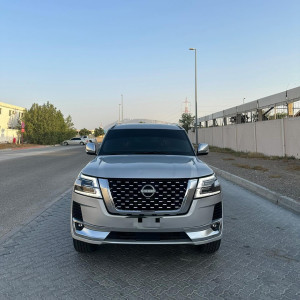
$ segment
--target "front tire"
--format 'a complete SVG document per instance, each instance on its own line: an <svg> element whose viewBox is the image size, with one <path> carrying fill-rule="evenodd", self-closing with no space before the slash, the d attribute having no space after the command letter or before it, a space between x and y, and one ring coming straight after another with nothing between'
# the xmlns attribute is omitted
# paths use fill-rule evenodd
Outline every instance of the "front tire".
<svg viewBox="0 0 300 300"><path fill-rule="evenodd" d="M66 146L69 144L66 142L64 142L63 145Z"/></svg>
<svg viewBox="0 0 300 300"><path fill-rule="evenodd" d="M82 142L80 142L80 145L84 145L84 143Z"/></svg>
<svg viewBox="0 0 300 300"><path fill-rule="evenodd" d="M77 240L73 238L73 244L74 248L77 252L84 253L88 253L93 252L97 249L97 245L84 242Z"/></svg>
<svg viewBox="0 0 300 300"><path fill-rule="evenodd" d="M201 251L204 253L211 254L216 252L220 248L221 240L218 240L216 241L202 245L201 246Z"/></svg>

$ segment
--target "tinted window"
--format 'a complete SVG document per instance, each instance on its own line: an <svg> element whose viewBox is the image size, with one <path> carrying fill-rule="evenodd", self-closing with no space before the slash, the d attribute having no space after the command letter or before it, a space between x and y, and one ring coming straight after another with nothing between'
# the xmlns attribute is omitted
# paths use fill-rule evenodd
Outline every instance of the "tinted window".
<svg viewBox="0 0 300 300"><path fill-rule="evenodd" d="M186 134L183 130L150 129L123 129L119 130L110 130L107 134L103 143L100 149L99 155L136 154L156 154L179 155L195 155L191 145Z"/></svg>

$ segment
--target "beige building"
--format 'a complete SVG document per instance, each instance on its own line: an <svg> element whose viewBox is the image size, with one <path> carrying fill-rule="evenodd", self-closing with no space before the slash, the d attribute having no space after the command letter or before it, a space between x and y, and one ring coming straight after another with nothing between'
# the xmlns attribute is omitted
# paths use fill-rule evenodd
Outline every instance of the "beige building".
<svg viewBox="0 0 300 300"><path fill-rule="evenodd" d="M7 142L12 142L14 137L18 139L18 131L16 128L18 124L18 121L22 118L25 111L25 108L5 103L1 102L0 103L0 143Z"/></svg>

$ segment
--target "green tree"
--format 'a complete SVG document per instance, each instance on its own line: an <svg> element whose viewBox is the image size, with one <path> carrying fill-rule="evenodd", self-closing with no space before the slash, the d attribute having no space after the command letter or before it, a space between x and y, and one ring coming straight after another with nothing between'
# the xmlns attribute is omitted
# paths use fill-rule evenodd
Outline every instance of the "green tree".
<svg viewBox="0 0 300 300"><path fill-rule="evenodd" d="M104 135L105 133L103 129L104 128L98 127L100 128L95 128L94 132L94 136L96 137Z"/></svg>
<svg viewBox="0 0 300 300"><path fill-rule="evenodd" d="M89 129L84 128L80 130L79 133L80 136L86 136L84 135L89 136L87 135L91 134L91 131L87 130Z"/></svg>
<svg viewBox="0 0 300 300"><path fill-rule="evenodd" d="M57 109L54 105L48 102L42 105L34 103L30 109L25 112L23 119L25 123L25 132L24 136L25 140L32 143L41 144L55 144L59 143L76 135L76 131L73 127L72 118L69 115L65 120L61 111Z"/></svg>
<svg viewBox="0 0 300 300"><path fill-rule="evenodd" d="M180 120L179 119L179 123L186 131L187 133L188 131L191 127L192 127L194 123L195 117L188 113L183 113Z"/></svg>

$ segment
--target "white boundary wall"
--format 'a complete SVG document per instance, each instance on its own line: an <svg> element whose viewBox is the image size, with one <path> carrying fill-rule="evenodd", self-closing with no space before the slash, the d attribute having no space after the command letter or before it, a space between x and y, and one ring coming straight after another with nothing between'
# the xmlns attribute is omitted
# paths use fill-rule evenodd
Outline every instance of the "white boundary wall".
<svg viewBox="0 0 300 300"><path fill-rule="evenodd" d="M0 129L0 143L7 143L7 142L11 143L13 142L13 138L16 138L17 140L18 141L20 137L18 134L18 130L14 129L2 129L4 128Z"/></svg>
<svg viewBox="0 0 300 300"><path fill-rule="evenodd" d="M229 148L236 151L251 152L257 152L272 156L293 156L300 159L300 117L298 118L291 118L272 120L260 122L230 125L226 126L203 128L198 129L198 138L199 142L207 143L212 146L216 146L222 148ZM189 131L189 136L192 142L195 142L195 132Z"/></svg>

